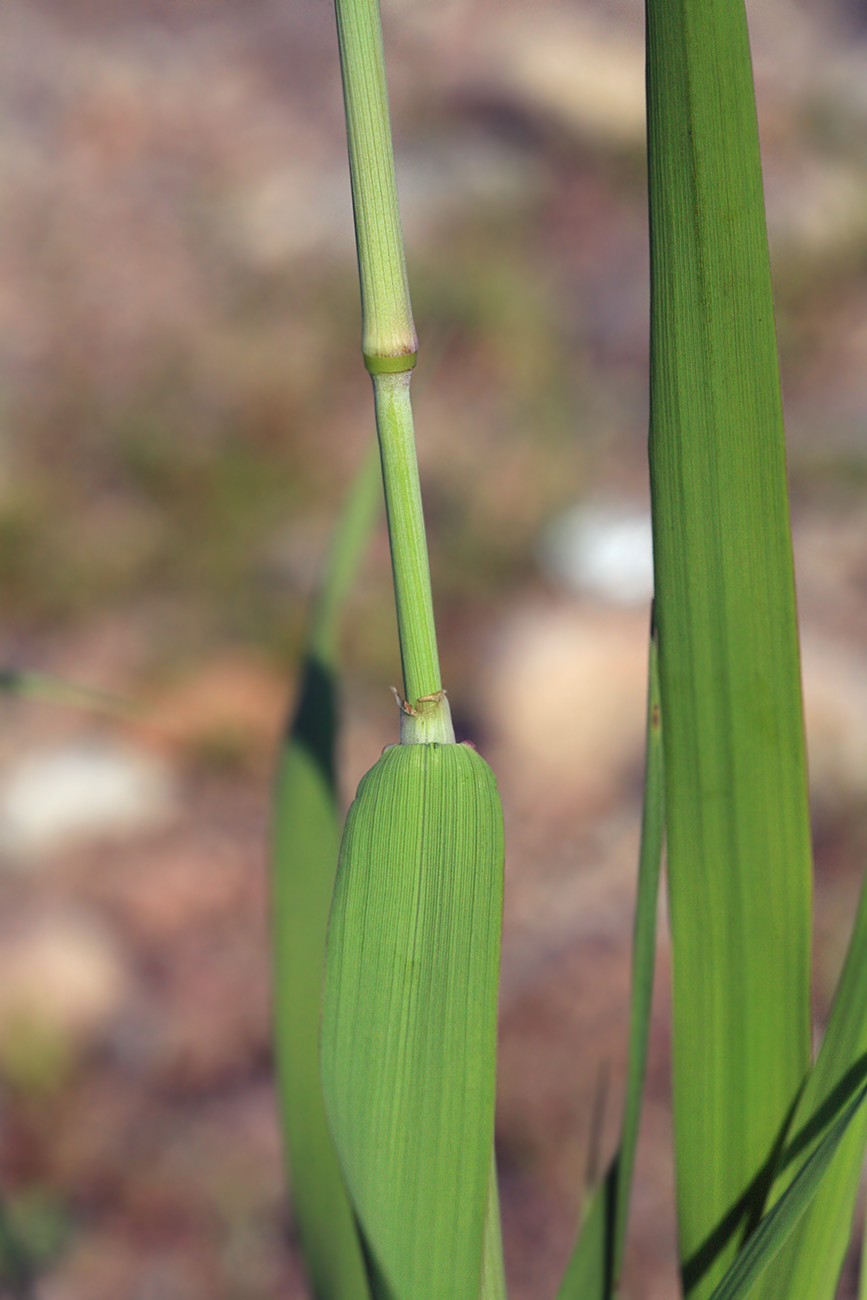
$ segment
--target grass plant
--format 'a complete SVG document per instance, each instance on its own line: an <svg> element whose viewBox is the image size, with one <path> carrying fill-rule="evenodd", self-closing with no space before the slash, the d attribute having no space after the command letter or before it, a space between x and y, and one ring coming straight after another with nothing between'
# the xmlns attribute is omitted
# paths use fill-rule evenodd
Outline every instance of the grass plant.
<svg viewBox="0 0 867 1300"><path fill-rule="evenodd" d="M650 457L656 593L650 652L644 811L635 926L627 1088L619 1152L587 1204L559 1300L613 1300L619 1289L648 1043L659 876L665 837L672 946L675 1162L682 1290L688 1300L832 1300L843 1263L867 1132L867 904L863 897L824 1041L812 1064L810 1007L811 861L797 631L781 402L749 43L743 0L647 0L647 76L651 289ZM493 1141L497 988L502 898L502 819L493 775L478 753L455 742L439 666L409 395L417 348L400 230L377 0L336 0L363 312L362 355L372 378L403 668L399 737L362 780L340 842L334 773L337 619L371 497L369 483L350 506L314 627L298 711L280 770L275 817L275 1024L280 1090L299 1228L316 1300L497 1300L505 1295ZM316 1058L321 994L321 1072Z"/></svg>

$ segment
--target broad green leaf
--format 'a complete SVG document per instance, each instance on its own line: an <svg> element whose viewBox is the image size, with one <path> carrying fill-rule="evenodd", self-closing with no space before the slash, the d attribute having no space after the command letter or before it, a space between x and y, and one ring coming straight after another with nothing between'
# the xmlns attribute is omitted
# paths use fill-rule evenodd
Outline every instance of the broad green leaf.
<svg viewBox="0 0 867 1300"><path fill-rule="evenodd" d="M762 1207L770 1164L810 1060L809 981L811 870L799 665L780 393L749 44L743 0L647 0L648 151L651 242L651 388L650 455L662 709L665 722L666 825L673 975L673 1089L680 1248L685 1292L693 1300L709 1295Z"/></svg>
<svg viewBox="0 0 867 1300"><path fill-rule="evenodd" d="M273 874L272 885L274 952L274 1036L279 1099L295 1217L315 1300L368 1300L369 1290L358 1235L325 1117L319 1070L319 1024L327 922L337 864L340 833L334 772L337 723L335 660L339 615L380 501L378 459L373 448L360 470L340 522L311 631L309 651L302 674L298 704L280 758L274 801L272 841Z"/></svg>
<svg viewBox="0 0 867 1300"><path fill-rule="evenodd" d="M863 1103L867 1095L866 1085L860 1089L836 1118L786 1191L760 1222L711 1296L709 1300L742 1300L757 1294L756 1287L765 1271L775 1271L775 1261L819 1194L840 1146L848 1137L854 1120L863 1116ZM797 1288L791 1291L780 1291L791 1300L812 1300L813 1292Z"/></svg>
<svg viewBox="0 0 867 1300"><path fill-rule="evenodd" d="M780 1170L768 1203L776 1203L818 1145L823 1134L867 1080L867 884L863 887L853 932L819 1055L800 1097L780 1160ZM803 1295L811 1300L834 1300L851 1233L852 1221L867 1136L867 1109L862 1109L849 1127L813 1201L775 1263L755 1293L762 1300L784 1300Z"/></svg>
<svg viewBox="0 0 867 1300"><path fill-rule="evenodd" d="M463 744L414 744L389 747L362 781L345 826L328 936L322 1027L322 1073L326 1109L345 1178L364 1237L376 1296L395 1300L479 1300L493 1138L497 991L502 904L502 815L493 775L477 753Z"/></svg>
<svg viewBox="0 0 867 1300"><path fill-rule="evenodd" d="M620 1145L601 1185L593 1192L577 1241L558 1293L558 1300L607 1300L615 1294L622 1266L630 1196L646 1068L654 978L658 894L664 832L662 726L660 705L656 637L652 628L650 644L644 795L636 909L633 939L633 964L627 1082Z"/></svg>

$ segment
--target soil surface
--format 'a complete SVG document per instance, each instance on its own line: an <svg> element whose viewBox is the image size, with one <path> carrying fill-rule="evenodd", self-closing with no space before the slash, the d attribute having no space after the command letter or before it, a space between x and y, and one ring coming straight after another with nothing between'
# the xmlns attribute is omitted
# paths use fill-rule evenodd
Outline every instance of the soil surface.
<svg viewBox="0 0 867 1300"><path fill-rule="evenodd" d="M333 17L327 1L9 0L0 39L0 362L3 388L0 481L0 746L0 1292L4 1300L295 1300L307 1295L281 1159L269 1031L268 831L272 770L294 691L306 620L334 516L371 435L370 389L358 355L359 313ZM400 186L421 352L414 393L445 679L459 729L495 767L507 815L507 866L497 1137L511 1300L553 1298L573 1240L585 1181L611 1157L622 1098L641 774L649 592L646 588L648 299L641 10L637 3L383 0ZM750 7L786 411L816 850L815 1021L820 1032L846 945L867 847L867 35L858 5L777 2ZM677 1293L669 1078L668 950L662 904L651 1055L623 1300L673 1300ZM397 728L390 686L400 682L385 537L380 527L346 610L341 778L345 801ZM854 1258L839 1294L855 1296Z"/></svg>

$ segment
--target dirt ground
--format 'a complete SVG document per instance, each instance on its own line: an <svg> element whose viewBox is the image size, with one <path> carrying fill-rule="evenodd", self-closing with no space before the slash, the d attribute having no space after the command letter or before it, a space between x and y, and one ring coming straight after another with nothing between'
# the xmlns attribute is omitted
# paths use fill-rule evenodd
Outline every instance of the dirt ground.
<svg viewBox="0 0 867 1300"><path fill-rule="evenodd" d="M268 831L271 771L292 698L307 609L335 512L372 431L368 386L358 354L359 316L333 20L327 1L129 0L11 0L0 37L0 683L28 689L0 698L0 1251L3 1300L300 1300L308 1294L294 1240L275 1112L269 1032ZM506 811L507 863L497 1134L507 1265L512 1300L552 1298L571 1246L587 1169L612 1152L622 1092L640 792L648 602L638 545L624 559L633 587L579 568L558 519L646 521L647 262L643 151L642 18L637 3L383 0L400 184L422 358L413 384L445 678L461 736L472 739L497 771ZM820 1031L845 949L867 845L867 28L858 5L750 4L787 423L816 851L815 1020ZM653 1037L623 1300L673 1300L676 1294L669 1085L668 953L662 905ZM347 609L341 779L346 799L397 728L390 688L400 674L384 537L380 528ZM853 1258L840 1297L855 1296Z"/></svg>

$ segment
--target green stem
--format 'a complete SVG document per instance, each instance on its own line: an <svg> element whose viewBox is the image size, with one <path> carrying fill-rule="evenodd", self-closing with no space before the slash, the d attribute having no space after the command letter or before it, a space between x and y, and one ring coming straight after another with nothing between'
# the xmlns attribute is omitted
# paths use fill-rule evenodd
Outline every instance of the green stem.
<svg viewBox="0 0 867 1300"><path fill-rule="evenodd" d="M388 369L388 359L400 359L411 369L417 347L409 293L398 204L385 73L382 33L378 0L335 0L346 118L363 317L363 352L370 369Z"/></svg>
<svg viewBox="0 0 867 1300"><path fill-rule="evenodd" d="M402 743L455 742L441 681L435 633L430 578L410 401L410 378L417 352L400 222L389 117L378 0L335 0L344 94L363 317L362 348L365 363L372 376L387 511L404 682L400 737Z"/></svg>
<svg viewBox="0 0 867 1300"><path fill-rule="evenodd" d="M442 691L435 630L428 558L410 404L410 372L373 375L376 416L383 471L406 702L416 713L425 712L425 703L435 704Z"/></svg>

